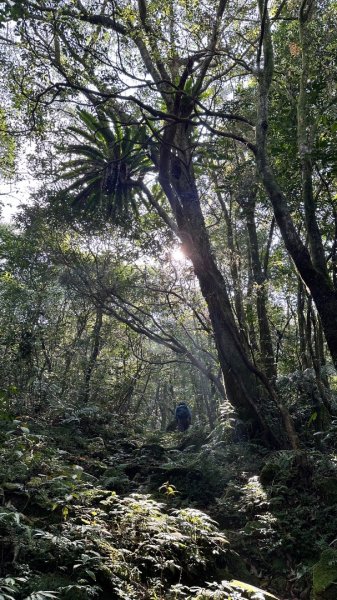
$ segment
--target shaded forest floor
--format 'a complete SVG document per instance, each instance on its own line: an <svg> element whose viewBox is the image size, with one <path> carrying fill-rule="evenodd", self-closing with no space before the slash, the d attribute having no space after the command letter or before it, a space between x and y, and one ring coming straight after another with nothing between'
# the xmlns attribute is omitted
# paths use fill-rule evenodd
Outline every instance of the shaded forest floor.
<svg viewBox="0 0 337 600"><path fill-rule="evenodd" d="M225 436L192 428L185 434L145 433L119 421L111 415L84 410L78 419L47 423L29 419L2 422L0 433L1 444L0 485L1 600L88 599L148 599L213 598L231 600L269 598L272 594L283 600L294 599L335 600L337 596L337 457L333 451L312 449L307 452L305 463L300 465L291 451L269 453L257 444L224 442Z"/></svg>

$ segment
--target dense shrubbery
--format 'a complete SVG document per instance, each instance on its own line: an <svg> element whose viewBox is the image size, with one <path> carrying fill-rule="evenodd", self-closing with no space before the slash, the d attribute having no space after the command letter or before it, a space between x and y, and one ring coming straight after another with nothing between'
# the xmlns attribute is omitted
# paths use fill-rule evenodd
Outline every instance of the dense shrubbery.
<svg viewBox="0 0 337 600"><path fill-rule="evenodd" d="M13 425L8 423L1 430L2 445L0 475L4 504L0 514L0 533L3 550L2 555L0 596L5 600L18 599L41 600L45 598L75 599L98 598L195 598L220 597L249 598L252 593L239 582L229 584L236 560L226 537L211 518L196 508L179 508L179 488L165 480L171 470L192 470L192 462L201 474L190 494L191 503L197 486L208 486L211 474L203 473L203 464L210 473L212 461L215 466L220 457L208 447L202 453L180 452L151 443L142 445L139 439L116 438L110 441L108 428L101 437L84 438L74 432L73 423L56 426L48 431L17 420ZM135 492L122 497L112 487L130 490L138 485L131 480L139 478L152 482L149 466L158 467L156 494L161 501L143 492ZM156 447L169 457L160 467L155 451ZM223 582L205 585L210 580ZM186 505L188 492L186 488L184 495ZM99 424L92 421L92 429Z"/></svg>
<svg viewBox="0 0 337 600"><path fill-rule="evenodd" d="M307 453L302 461L291 451L271 453L252 443L224 443L215 435L208 437L201 430L191 431L183 436L152 434L146 438L110 418L104 426L101 419L78 416L75 421L67 420L51 427L33 425L31 420L3 423L0 433L1 439L0 481L3 504L0 513L0 531L2 550L0 598L22 600L112 598L148 599L211 598L223 599L264 598L263 594L253 589L254 585L267 587L281 598L297 597L309 598L314 564L318 589L327 568L331 582L334 576L329 567L322 567L321 553L333 547L337 522L334 509L337 498L337 465L334 458L317 450ZM201 505L208 514L199 511Z"/></svg>

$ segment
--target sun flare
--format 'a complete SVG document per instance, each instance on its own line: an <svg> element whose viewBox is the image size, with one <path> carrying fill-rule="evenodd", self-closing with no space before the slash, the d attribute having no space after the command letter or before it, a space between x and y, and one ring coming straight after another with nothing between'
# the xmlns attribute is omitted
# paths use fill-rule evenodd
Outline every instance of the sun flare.
<svg viewBox="0 0 337 600"><path fill-rule="evenodd" d="M173 262L182 262L186 260L186 256L181 247L175 247L171 252L171 258Z"/></svg>

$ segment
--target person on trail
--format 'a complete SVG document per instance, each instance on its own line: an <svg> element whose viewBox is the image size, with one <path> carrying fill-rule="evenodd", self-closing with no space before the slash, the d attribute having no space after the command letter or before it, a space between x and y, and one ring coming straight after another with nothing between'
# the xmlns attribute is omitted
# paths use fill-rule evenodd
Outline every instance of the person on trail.
<svg viewBox="0 0 337 600"><path fill-rule="evenodd" d="M178 430L183 432L187 430L191 424L191 412L189 408L185 402L180 402L176 408L175 413L175 418L177 425Z"/></svg>

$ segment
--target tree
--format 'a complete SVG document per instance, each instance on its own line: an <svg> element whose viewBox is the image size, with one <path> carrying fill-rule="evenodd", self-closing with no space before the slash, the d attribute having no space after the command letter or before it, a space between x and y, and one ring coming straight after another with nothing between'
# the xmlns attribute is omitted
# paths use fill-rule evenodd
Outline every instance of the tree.
<svg viewBox="0 0 337 600"><path fill-rule="evenodd" d="M91 356L88 362L88 367L96 361L100 343L99 340L103 314L126 326L129 330L148 339L152 347L156 344L163 347L163 353L167 354L167 362L175 362L192 366L205 377L224 400L225 394L222 382L215 372L218 366L213 347L209 342L209 328L205 322L205 317L202 311L204 307L194 286L187 277L179 282L174 280L171 269L154 265L148 269L144 260L133 266L128 263L130 251L116 235L112 238L91 241L86 236L79 236L65 247L61 245L53 247L54 260L63 270L62 282L80 298L95 307L96 315ZM157 364L165 364L165 359L157 359ZM192 307L193 316L189 315Z"/></svg>
<svg viewBox="0 0 337 600"><path fill-rule="evenodd" d="M310 77L319 78L318 70L314 70L313 55L312 34L316 38L314 42L323 42L323 37L333 11L327 13L327 18L322 20L323 26L319 27L319 15L323 15L325 7L324 3L317 7L317 18L314 22L315 5L312 1L302 0L298 16L299 40L298 52L303 56L299 77L299 91L297 107L297 128L298 150L302 179L302 194L304 209L304 224L309 247L304 243L293 221L285 194L280 187L273 169L267 143L267 135L269 123L268 106L268 99L273 80L274 66L273 39L267 5L259 2L261 25L260 50L259 59L263 58L263 66L259 62L258 85L258 107L255 156L258 170L273 207L275 218L287 249L303 281L310 291L315 302L333 361L337 366L337 321L336 316L337 302L336 289L328 271L328 265L323 242L323 233L318 222L317 205L313 189L313 171L314 159L312 119L317 119L317 103L323 90L327 90L328 84L327 80L322 86L317 98L311 100ZM315 110L311 110L311 101L314 101ZM327 103L331 104L331 95Z"/></svg>

